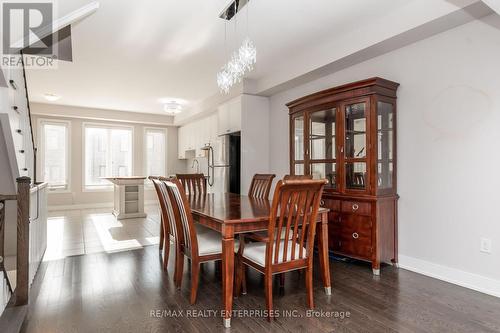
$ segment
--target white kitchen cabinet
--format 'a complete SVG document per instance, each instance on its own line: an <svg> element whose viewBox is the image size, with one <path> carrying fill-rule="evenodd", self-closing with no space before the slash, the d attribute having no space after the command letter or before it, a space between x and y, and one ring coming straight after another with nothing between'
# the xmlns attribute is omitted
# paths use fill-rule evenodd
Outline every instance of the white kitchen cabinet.
<svg viewBox="0 0 500 333"><path fill-rule="evenodd" d="M241 131L241 113L242 107L241 96L219 106L218 111L218 135L224 135Z"/></svg>
<svg viewBox="0 0 500 333"><path fill-rule="evenodd" d="M186 127L180 127L178 130L178 158L181 159L185 159L186 157L186 145L187 147L186 138L187 140L186 131Z"/></svg>
<svg viewBox="0 0 500 333"><path fill-rule="evenodd" d="M210 144L214 144L218 136L217 125L217 114L213 114L213 115L191 122L179 128L178 133L178 159L186 159L186 151L194 151L196 157L205 157L205 151L201 149L203 146Z"/></svg>

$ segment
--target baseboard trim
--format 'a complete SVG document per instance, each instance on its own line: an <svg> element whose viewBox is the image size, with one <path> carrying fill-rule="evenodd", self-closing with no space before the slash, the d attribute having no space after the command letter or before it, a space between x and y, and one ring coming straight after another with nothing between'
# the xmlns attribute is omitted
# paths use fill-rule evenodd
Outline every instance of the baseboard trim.
<svg viewBox="0 0 500 333"><path fill-rule="evenodd" d="M113 208L113 202L106 202L102 203L83 204L65 205L48 205L48 211L74 210L88 209L105 208ZM157 203L157 200L147 200L143 203L146 205L153 205Z"/></svg>
<svg viewBox="0 0 500 333"><path fill-rule="evenodd" d="M496 297L500 297L500 280L495 279L464 271L457 269L437 264L423 260L403 255L399 255L399 267L424 275L451 283L470 289Z"/></svg>

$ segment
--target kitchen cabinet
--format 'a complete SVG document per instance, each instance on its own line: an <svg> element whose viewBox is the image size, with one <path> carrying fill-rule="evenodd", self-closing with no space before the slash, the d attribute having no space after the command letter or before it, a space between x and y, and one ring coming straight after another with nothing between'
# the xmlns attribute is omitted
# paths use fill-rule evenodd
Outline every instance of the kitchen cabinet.
<svg viewBox="0 0 500 333"><path fill-rule="evenodd" d="M205 157L205 152L201 148L206 145L215 143L217 136L217 114L197 120L180 127L178 131L178 159L187 159L186 152L189 151L193 151L195 157Z"/></svg>
<svg viewBox="0 0 500 333"><path fill-rule="evenodd" d="M241 124L242 102L242 98L238 97L230 101L219 106L218 111L218 135L224 135L229 134L241 131Z"/></svg>
<svg viewBox="0 0 500 333"><path fill-rule="evenodd" d="M374 274L379 274L380 262L397 263L397 188L396 169L396 95L399 84L380 78L373 78L319 92L288 103L290 119L290 173L297 175L311 175L316 179L325 179L329 182L325 187L322 206L330 209L329 222L329 239L330 249L333 253L371 262Z"/></svg>

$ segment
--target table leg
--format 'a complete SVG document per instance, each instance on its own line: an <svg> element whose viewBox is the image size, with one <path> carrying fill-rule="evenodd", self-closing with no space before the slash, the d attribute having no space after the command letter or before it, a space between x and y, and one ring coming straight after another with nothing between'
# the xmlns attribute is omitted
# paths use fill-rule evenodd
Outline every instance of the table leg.
<svg viewBox="0 0 500 333"><path fill-rule="evenodd" d="M331 296L331 283L329 266L328 243L328 213L321 213L321 223L317 226L318 236L318 248L320 264L322 278L326 294Z"/></svg>
<svg viewBox="0 0 500 333"><path fill-rule="evenodd" d="M231 324L231 319L233 296L234 261L234 230L232 226L224 226L222 232L222 269L223 313L223 324L225 328L229 328Z"/></svg>

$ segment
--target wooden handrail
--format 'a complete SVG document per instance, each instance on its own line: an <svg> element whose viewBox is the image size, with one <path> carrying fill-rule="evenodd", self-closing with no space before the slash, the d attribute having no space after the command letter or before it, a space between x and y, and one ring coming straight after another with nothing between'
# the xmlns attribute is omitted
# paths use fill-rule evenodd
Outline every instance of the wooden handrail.
<svg viewBox="0 0 500 333"><path fill-rule="evenodd" d="M25 94L27 105L28 117L31 135L31 140L33 151L33 169L34 167L33 174L33 183L36 184L37 182L36 170L37 154L37 148L35 144L32 121L30 103L29 94L28 90L26 74L26 69L24 61L24 55L22 50L21 52L21 60L22 64L23 76L25 88Z"/></svg>

